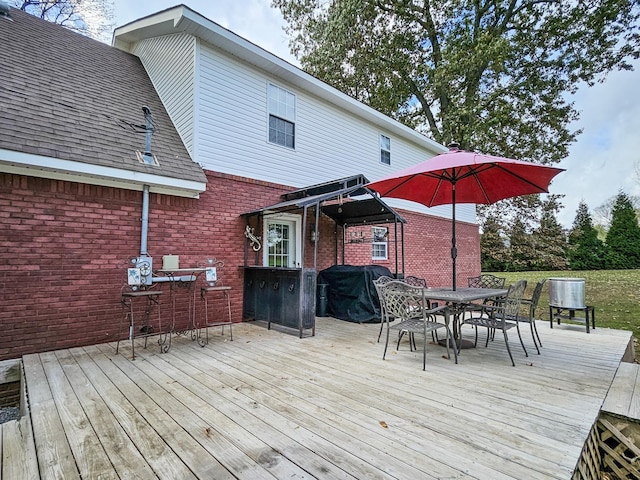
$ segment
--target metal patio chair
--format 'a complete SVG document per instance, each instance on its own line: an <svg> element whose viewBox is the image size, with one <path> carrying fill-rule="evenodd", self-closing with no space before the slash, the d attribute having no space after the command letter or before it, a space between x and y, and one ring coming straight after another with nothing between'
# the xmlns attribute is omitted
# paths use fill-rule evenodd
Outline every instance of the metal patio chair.
<svg viewBox="0 0 640 480"><path fill-rule="evenodd" d="M468 286L474 288L484 288L501 289L505 287L506 277L498 277L494 275L490 274L482 274L475 277L468 277Z"/></svg>
<svg viewBox="0 0 640 480"><path fill-rule="evenodd" d="M402 281L407 284L413 286L427 288L427 284L426 279L415 276L406 276Z"/></svg>
<svg viewBox="0 0 640 480"><path fill-rule="evenodd" d="M391 277L383 275L372 281L379 299L381 320L380 323L380 329L377 341L379 343L383 331L384 323L384 301L381 290L381 287L389 282L395 280Z"/></svg>
<svg viewBox="0 0 640 480"><path fill-rule="evenodd" d="M478 332L478 327L483 327L487 328L487 335L485 347L488 346L489 339L494 331L502 331L504 336L505 344L513 366L516 366L509 346L507 331L513 327L517 328L521 344L526 355L528 356L527 352L519 332L518 321L518 317L523 295L527 284L526 280L521 280L509 287L507 295L504 299L494 305L485 305L482 312L476 312L477 315L465 319L463 323L475 326L475 337L474 346L477 346Z"/></svg>
<svg viewBox="0 0 640 480"><path fill-rule="evenodd" d="M427 288L427 284L426 279L415 276L410 275L403 278L402 281L407 284L413 286ZM412 342L412 347L415 351L416 347L415 340L415 336L410 333L402 330L399 334L398 342L400 342L405 333L409 333L410 339L411 344ZM432 308L430 303L428 308ZM431 333L434 335L434 332ZM433 338L435 339L435 335Z"/></svg>
<svg viewBox="0 0 640 480"><path fill-rule="evenodd" d="M506 277L500 277L490 274L483 274L473 277L468 277L468 287L473 288L481 288L504 289L506 281ZM473 312L479 312L486 313L485 306L494 304L498 299L487 299L480 303L470 303L465 306L465 314L469 311L473 316Z"/></svg>
<svg viewBox="0 0 640 480"><path fill-rule="evenodd" d="M401 281L409 285L427 288L427 283L425 279L415 276L407 276ZM380 301L381 315L382 316L383 301L380 293L378 290L378 286L394 280L392 277L386 276L382 276L377 279L373 281L375 287ZM381 324L377 342L379 343L381 335L383 331L384 323L381 318ZM403 331L399 331L399 342L403 335L408 332ZM411 341L414 349L415 347L415 338L411 335ZM437 340L437 336L434 336L434 339Z"/></svg>
<svg viewBox="0 0 640 480"><path fill-rule="evenodd" d="M427 340L428 334L444 327L447 333L446 337L447 354L450 358L449 343L453 346L456 363L457 363L457 350L454 342L449 342L451 332L447 323L436 322L434 315L445 310L445 306L432 309L428 308L428 302L424 295L424 288L410 285L401 281L394 280L379 286L384 305L384 323L386 327L386 337L383 358L385 360L391 330L396 330L400 333L405 332L412 336L416 334L423 334L423 370L426 370L426 362ZM398 343L396 348L398 351L401 336L399 334ZM412 341L409 347L413 350ZM396 321L391 325L391 319Z"/></svg>
<svg viewBox="0 0 640 480"><path fill-rule="evenodd" d="M522 301L522 305L528 307L528 313L525 315L518 315L517 319L518 323L529 323L533 342L538 354L540 354L539 347L543 347L538 334L535 319L536 311L546 279L544 279L536 283L531 299L523 298Z"/></svg>
<svg viewBox="0 0 640 480"><path fill-rule="evenodd" d="M428 288L428 285L426 279L419 277L410 275L405 277L402 281L410 285L419 287ZM438 307L438 302L434 302L427 300L428 308L430 309ZM432 333L432 337L434 341L438 341L437 331L433 330ZM414 349L416 348L415 337L411 334L411 340ZM400 336L399 341L402 337L406 332L400 332Z"/></svg>

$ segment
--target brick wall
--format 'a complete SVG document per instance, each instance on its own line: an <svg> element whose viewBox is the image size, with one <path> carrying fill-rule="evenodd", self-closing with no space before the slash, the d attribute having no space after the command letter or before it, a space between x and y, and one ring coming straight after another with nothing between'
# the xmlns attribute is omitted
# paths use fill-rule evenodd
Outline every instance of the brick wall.
<svg viewBox="0 0 640 480"><path fill-rule="evenodd" d="M105 187L7 174L0 174L0 343L0 359L17 358L23 354L111 341L118 337L121 314L120 293L129 259L139 254L142 193ZM180 255L180 266L192 266L211 256L223 260L226 266L218 272L222 282L233 287L231 296L234 321L240 321L242 306L242 266L244 262L244 220L239 214L278 202L286 187L207 171L208 189L198 200L150 194L148 253L154 260L154 268L161 268L163 254ZM432 285L450 284L450 220L401 212L409 222L405 229L407 274L425 276ZM459 279L479 273L479 242L477 226L460 224L458 230L459 258ZM318 271L341 261L341 248L336 249L334 237L341 234L329 219L321 217ZM371 243L358 246L346 245L345 264L371 264ZM179 322L186 322L187 289L178 290L176 315ZM313 243L307 239L305 265L313 265ZM163 319L171 313L165 298L162 305ZM393 271L393 249L390 241L389 268ZM214 311L222 307L222 302L212 302ZM256 261L250 250L250 265Z"/></svg>
<svg viewBox="0 0 640 480"><path fill-rule="evenodd" d="M451 237L451 219L422 215L406 211L399 212L407 221L405 228L405 274L418 276L426 279L429 286L450 286L452 282ZM457 286L467 286L467 277L480 275L480 243L478 226L458 221L456 225L457 249Z"/></svg>
<svg viewBox="0 0 640 480"><path fill-rule="evenodd" d="M427 279L428 286L450 286L452 281L451 238L451 220L403 210L397 210L407 221L404 228L405 250L404 254L405 268L405 275L412 275ZM396 232L392 224L388 228L388 260L372 260L372 227L352 227L347 230L345 241L345 264L356 265L372 264L385 266L393 273L402 271L402 234L401 225L397 227L398 247L397 260L395 245ZM456 225L457 249L457 285L466 286L468 277L479 275L480 269L479 231L477 226L459 221Z"/></svg>

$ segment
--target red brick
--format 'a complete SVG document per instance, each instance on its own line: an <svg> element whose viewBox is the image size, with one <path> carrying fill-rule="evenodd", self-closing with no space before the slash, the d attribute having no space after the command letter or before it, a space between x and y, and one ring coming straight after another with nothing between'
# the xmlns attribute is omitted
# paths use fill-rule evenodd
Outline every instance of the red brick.
<svg viewBox="0 0 640 480"><path fill-rule="evenodd" d="M14 358L23 354L104 342L126 337L119 329L121 314L120 295L130 258L138 255L140 246L142 192L123 190L6 174L0 174L0 284L3 294L0 298L0 359ZM214 257L225 261L225 267L218 272L224 284L232 286L231 302L234 321L241 321L244 250L244 220L239 214L278 202L286 187L257 180L239 178L231 175L208 172L208 190L198 200L151 194L148 247L156 268L161 267L163 254L179 254L181 266L195 265L204 259ZM408 220L405 230L406 273L425 277L432 286L451 284L450 220L402 211L402 215ZM479 237L477 225L458 223L458 275L461 284L467 276L479 274ZM319 271L333 265L335 257L335 235L342 236L339 230L328 218L321 218L318 264ZM346 246L345 264L371 264L371 243ZM186 292L181 292L176 313L178 321L186 321ZM166 292L162 298L161 309L164 325L169 321L169 297ZM395 270L394 248L390 241L389 261L374 262ZM313 263L313 245L308 242L305 246L307 266ZM249 250L249 263L254 263L256 256ZM343 263L339 247L338 263ZM23 224L30 217L32 225ZM365 230L371 237L371 228Z"/></svg>

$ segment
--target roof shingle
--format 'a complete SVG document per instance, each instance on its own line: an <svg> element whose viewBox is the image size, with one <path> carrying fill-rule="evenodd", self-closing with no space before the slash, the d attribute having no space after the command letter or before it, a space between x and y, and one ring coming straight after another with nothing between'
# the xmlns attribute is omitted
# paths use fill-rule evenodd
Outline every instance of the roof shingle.
<svg viewBox="0 0 640 480"><path fill-rule="evenodd" d="M0 44L3 50L0 59L0 148L32 154L196 182L207 182L200 166L191 159L139 59L135 56L12 8L13 22L0 21ZM135 152L144 150L145 138L144 129L133 129L131 125L145 125L142 106L149 106L157 129L152 138L151 149L161 165L154 167L138 163Z"/></svg>

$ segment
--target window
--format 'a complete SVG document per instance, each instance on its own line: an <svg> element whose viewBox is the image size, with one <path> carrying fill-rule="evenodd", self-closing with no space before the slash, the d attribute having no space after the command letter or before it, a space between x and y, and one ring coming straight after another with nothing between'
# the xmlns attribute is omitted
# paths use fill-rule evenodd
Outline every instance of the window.
<svg viewBox="0 0 640 480"><path fill-rule="evenodd" d="M390 138L384 135L380 135L380 159L381 163L385 164L390 165L391 161L391 151Z"/></svg>
<svg viewBox="0 0 640 480"><path fill-rule="evenodd" d="M264 232L263 265L273 267L287 267L291 268L300 266L297 256L297 252L301 250L300 239L300 227L301 219L299 215L276 214L275 216L265 216Z"/></svg>
<svg viewBox="0 0 640 480"><path fill-rule="evenodd" d="M383 227L373 227L372 254L372 260L388 260L388 229Z"/></svg>
<svg viewBox="0 0 640 480"><path fill-rule="evenodd" d="M292 240L292 227L285 222L279 223L269 223L267 230L267 265L271 267L289 267L290 263Z"/></svg>
<svg viewBox="0 0 640 480"><path fill-rule="evenodd" d="M276 86L272 84L268 84L268 111L269 115L268 130L268 138L269 142L284 146L290 148L295 148L295 108L296 98L293 94L282 88Z"/></svg>

